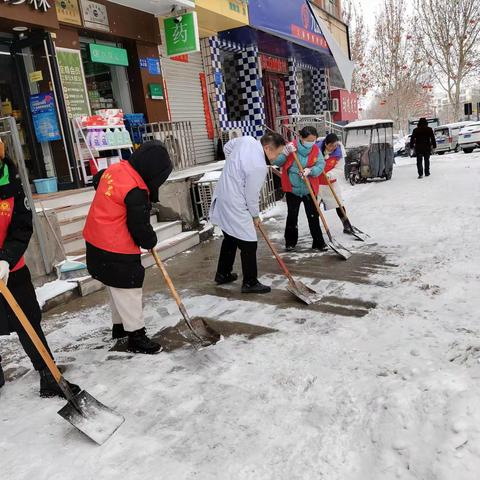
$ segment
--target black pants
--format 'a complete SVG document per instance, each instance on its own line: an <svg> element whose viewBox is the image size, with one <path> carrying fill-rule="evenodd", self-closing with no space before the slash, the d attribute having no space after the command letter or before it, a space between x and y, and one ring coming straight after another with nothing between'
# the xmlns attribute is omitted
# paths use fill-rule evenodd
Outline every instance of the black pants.
<svg viewBox="0 0 480 480"><path fill-rule="evenodd" d="M257 283L257 261L256 257L257 245L257 241L244 241L229 235L225 232L223 232L224 238L221 248L219 260L218 262L217 273L227 275L231 273L234 265L237 249L240 249L244 285L253 285Z"/></svg>
<svg viewBox="0 0 480 480"><path fill-rule="evenodd" d="M41 326L41 310L37 301L34 288L28 268L25 267L10 274L9 280L7 285L19 305L32 325L32 326L50 354L51 355L49 347ZM17 332L21 345L31 361L36 371L46 368L46 365L17 318L2 296L0 299L0 325L2 333Z"/></svg>
<svg viewBox="0 0 480 480"><path fill-rule="evenodd" d="M430 173L430 153L418 153L417 156L417 168L418 174L419 176L423 176L424 171L423 166L423 161L424 159L425 167L425 175L429 175Z"/></svg>
<svg viewBox="0 0 480 480"><path fill-rule="evenodd" d="M308 221L310 231L313 241L312 248L322 248L325 244L320 226L319 216L314 203L310 196L299 197L290 192L286 192L286 197L288 212L285 231L285 239L286 247L295 247L298 240L298 218L300 206L303 203Z"/></svg>

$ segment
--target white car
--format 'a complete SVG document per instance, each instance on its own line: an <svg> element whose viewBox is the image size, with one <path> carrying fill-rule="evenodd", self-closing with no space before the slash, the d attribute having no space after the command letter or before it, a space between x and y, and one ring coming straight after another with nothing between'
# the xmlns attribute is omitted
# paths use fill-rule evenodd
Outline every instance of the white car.
<svg viewBox="0 0 480 480"><path fill-rule="evenodd" d="M459 134L458 141L460 147L464 153L471 153L475 148L480 147L480 122L475 122L463 128L462 128Z"/></svg>

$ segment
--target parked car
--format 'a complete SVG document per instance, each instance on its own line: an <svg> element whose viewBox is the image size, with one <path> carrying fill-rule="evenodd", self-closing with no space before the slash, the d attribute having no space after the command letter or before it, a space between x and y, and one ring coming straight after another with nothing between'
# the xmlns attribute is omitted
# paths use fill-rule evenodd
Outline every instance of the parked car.
<svg viewBox="0 0 480 480"><path fill-rule="evenodd" d="M415 156L415 152L413 148L410 147L411 134L410 134L405 137L405 144L404 155L406 156L413 157Z"/></svg>
<svg viewBox="0 0 480 480"><path fill-rule="evenodd" d="M394 156L403 156L405 153L405 144L404 137L399 135L400 134L394 134L394 147L393 145L394 151Z"/></svg>
<svg viewBox="0 0 480 480"><path fill-rule="evenodd" d="M464 127L460 130L458 143L460 147L464 153L471 153L475 148L480 147L480 122L474 122L469 125Z"/></svg>
<svg viewBox="0 0 480 480"><path fill-rule="evenodd" d="M436 153L442 155L447 152L453 151L457 152L460 148L459 141L459 133L462 128L470 125L475 122L469 121L463 121L465 122L460 122L442 125L435 128L434 132L437 144Z"/></svg>

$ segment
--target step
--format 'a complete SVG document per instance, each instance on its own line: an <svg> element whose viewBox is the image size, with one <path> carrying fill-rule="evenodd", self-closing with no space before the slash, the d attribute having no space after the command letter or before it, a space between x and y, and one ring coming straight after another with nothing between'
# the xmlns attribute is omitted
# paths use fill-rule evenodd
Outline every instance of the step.
<svg viewBox="0 0 480 480"><path fill-rule="evenodd" d="M84 262L85 260L85 244L82 231L76 233L67 235L63 237L63 242L66 254L74 260ZM158 222L153 227L157 235L158 243L160 243L170 239L182 233L182 221L174 221L172 222Z"/></svg>
<svg viewBox="0 0 480 480"><path fill-rule="evenodd" d="M191 232L183 232L167 240L157 243L156 250L164 261L199 244L200 240L198 231L193 231ZM89 277L79 281L78 284L81 296L85 296L91 293L93 293L103 288L103 284ZM153 266L155 262L151 254L145 251L142 255L142 263L145 268Z"/></svg>
<svg viewBox="0 0 480 480"><path fill-rule="evenodd" d="M54 209L86 203L91 203L95 194L93 187L88 187L80 190L72 190L42 195L34 195L34 202L37 206L37 210L45 209Z"/></svg>
<svg viewBox="0 0 480 480"><path fill-rule="evenodd" d="M85 225L86 220L87 216L83 215L82 216L78 216L70 219L66 219L59 222L60 232L61 230L62 237L80 232L82 232Z"/></svg>
<svg viewBox="0 0 480 480"><path fill-rule="evenodd" d="M60 207L59 208L55 208L55 212L57 217L58 222L62 222L67 220L71 220L82 216L86 216L90 208L91 202L85 202L77 205Z"/></svg>

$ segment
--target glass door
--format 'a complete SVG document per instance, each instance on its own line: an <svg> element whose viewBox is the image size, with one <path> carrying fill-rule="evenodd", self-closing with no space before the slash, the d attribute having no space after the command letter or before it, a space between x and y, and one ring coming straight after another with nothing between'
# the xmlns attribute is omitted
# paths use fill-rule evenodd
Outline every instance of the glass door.
<svg viewBox="0 0 480 480"><path fill-rule="evenodd" d="M64 189L72 188L79 185L78 171L75 167L76 163L74 151L57 64L54 60L55 56L55 51L52 39L48 32L36 32L14 41L11 46L11 53L19 83L19 88L23 106L22 116L31 147L31 162L32 168L31 175L37 179L55 177L57 178L59 188Z"/></svg>

